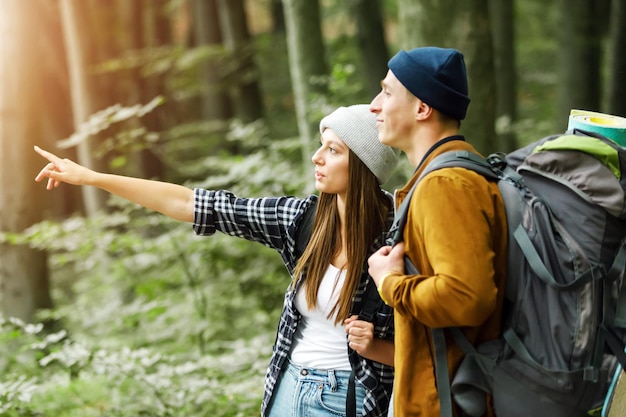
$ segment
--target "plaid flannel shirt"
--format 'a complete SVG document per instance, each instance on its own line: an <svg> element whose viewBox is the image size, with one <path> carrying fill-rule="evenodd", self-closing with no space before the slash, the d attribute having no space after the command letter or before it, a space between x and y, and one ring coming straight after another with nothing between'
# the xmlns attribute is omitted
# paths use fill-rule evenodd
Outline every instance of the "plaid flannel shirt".
<svg viewBox="0 0 626 417"><path fill-rule="evenodd" d="M218 231L234 236L261 243L278 251L288 271L291 275L297 262L295 251L295 238L299 221L306 210L317 197L312 195L304 199L290 197L241 198L227 191L214 191L194 189L195 201L193 231L199 235L211 235ZM393 384L393 367L363 358L347 346L347 337L346 343L351 363L356 372L356 378L366 388L362 416L373 417L386 417ZM265 379L265 391L260 415L265 416L278 378L287 361L294 336L301 317L294 304L296 290L290 286L285 295L284 302L272 355ZM393 341L394 332L393 321L393 310L383 302L374 319L374 333L376 337ZM364 271L353 301L353 313L357 314L361 310L363 294L370 279L364 264ZM372 253L385 244L386 232L375 241L370 251ZM386 227L387 231L393 220L393 210L390 211Z"/></svg>

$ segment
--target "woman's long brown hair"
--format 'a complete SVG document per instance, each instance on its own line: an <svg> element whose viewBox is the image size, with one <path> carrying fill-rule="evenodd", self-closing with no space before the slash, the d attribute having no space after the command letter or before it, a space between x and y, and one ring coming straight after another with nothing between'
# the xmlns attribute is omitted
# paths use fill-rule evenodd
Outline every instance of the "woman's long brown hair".
<svg viewBox="0 0 626 417"><path fill-rule="evenodd" d="M346 250L347 260L345 281L337 301L329 314L329 319L336 313L335 324L340 323L350 315L353 297L360 280L369 250L374 241L383 231L390 206L390 202L381 189L375 176L350 149L349 156L349 178L346 198L344 231L346 238ZM336 200L338 195L321 193L318 201L313 228L309 242L294 270L294 285L306 273L304 285L307 305L310 310L315 307L319 288L325 273L334 256L341 250L340 229L341 225Z"/></svg>

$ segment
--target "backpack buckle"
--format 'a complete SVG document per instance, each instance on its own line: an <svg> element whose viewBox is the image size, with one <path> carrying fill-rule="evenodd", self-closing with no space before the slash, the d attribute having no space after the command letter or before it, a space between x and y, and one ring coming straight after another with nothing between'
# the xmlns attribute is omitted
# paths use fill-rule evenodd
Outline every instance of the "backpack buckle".
<svg viewBox="0 0 626 417"><path fill-rule="evenodd" d="M585 381L596 382L599 380L599 369L597 369L593 367L586 367L583 372L583 377Z"/></svg>
<svg viewBox="0 0 626 417"><path fill-rule="evenodd" d="M505 154L500 152L496 152L489 155L486 159L489 164L493 167L501 171L505 171L504 170L508 164L507 163L505 159Z"/></svg>

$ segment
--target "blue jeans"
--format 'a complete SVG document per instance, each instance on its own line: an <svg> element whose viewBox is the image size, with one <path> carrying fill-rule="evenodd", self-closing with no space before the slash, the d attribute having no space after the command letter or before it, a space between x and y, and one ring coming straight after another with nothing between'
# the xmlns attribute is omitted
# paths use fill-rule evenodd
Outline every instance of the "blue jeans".
<svg viewBox="0 0 626 417"><path fill-rule="evenodd" d="M289 363L283 371L275 388L267 417L333 417L346 415L346 400L350 371L321 370L299 367ZM361 416L364 401L365 389L359 382L355 381L356 404L357 416Z"/></svg>

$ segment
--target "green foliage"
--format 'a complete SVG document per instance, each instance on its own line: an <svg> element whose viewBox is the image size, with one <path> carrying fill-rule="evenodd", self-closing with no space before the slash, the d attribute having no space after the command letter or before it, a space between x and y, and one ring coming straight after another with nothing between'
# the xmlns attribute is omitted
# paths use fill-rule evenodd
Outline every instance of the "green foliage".
<svg viewBox="0 0 626 417"><path fill-rule="evenodd" d="M518 120L513 128L519 140L519 144L523 145L550 134L559 133L554 129L561 124L556 121L557 88L558 80L557 72L558 58L558 47L557 36L559 28L557 21L556 8L538 0L523 2L516 2L516 35L518 88Z"/></svg>
<svg viewBox="0 0 626 417"><path fill-rule="evenodd" d="M93 343L70 338L65 331L45 336L41 333L43 326L27 325L13 319L0 322L0 337L10 336L14 344L22 346L18 354L3 350L3 357L26 356L32 360L20 366L19 372L3 372L4 382L0 384L0 412L4 416L144 416L250 416L258 415L258 400L263 390L257 382L265 368L255 365L268 360L257 346L269 344L267 336L255 337L246 342L231 343L220 356L194 354L189 352L173 355L164 354L162 348L99 347Z"/></svg>
<svg viewBox="0 0 626 417"><path fill-rule="evenodd" d="M219 234L208 238L195 236L189 224L181 224L115 197L109 198L110 212L88 218L72 217L60 222L44 221L19 234L4 234L2 241L27 245L48 252L54 310L40 312L38 324L27 324L14 320L0 321L0 416L122 416L258 416L263 390L263 379L289 277L277 253L261 245ZM140 107L113 106L93 115L63 146L74 146L91 134L102 133L97 155L109 158L112 170L125 169L132 153L147 146L163 158L170 181L211 189L229 189L241 196L300 195L312 184L311 170L301 169L301 143L295 132L286 53L279 37L264 35L256 39L265 59L259 62L265 87L275 93L267 98L269 118L246 125L235 120L218 122L188 121L161 133L147 132L140 119L163 103L161 98ZM140 67L146 75L169 75L169 88L176 93L176 100L186 100L199 93L196 68L214 52L203 48L183 50L171 49L150 49L108 62L99 69L106 71ZM348 54L337 52L331 76L319 81L329 85L330 95L312 99L317 119L339 105L361 102L362 84Z"/></svg>
<svg viewBox="0 0 626 417"><path fill-rule="evenodd" d="M258 416L263 389L263 376L268 362L285 289L291 280L279 256L272 250L258 244L220 234L208 238L194 235L190 224L182 224L118 198L110 197L111 212L88 218L72 217L60 222L44 221L19 234L5 235L6 240L48 251L55 310L41 312L38 324L25 324L13 319L0 322L1 415L14 416ZM240 195L249 196L298 194L311 179L300 176L292 161L299 159L299 141L295 139L270 139L262 121L247 126L233 121L228 127L227 144L217 155L205 156L193 128L170 145L179 147L174 156L185 154L187 158L180 171L192 178L186 185L213 189L230 189Z"/></svg>
<svg viewBox="0 0 626 417"><path fill-rule="evenodd" d="M158 106L164 103L163 97L158 96L145 105L136 105L128 107L124 107L119 104L113 105L90 116L88 120L80 125L77 131L68 138L57 143L60 148L76 146L90 137L99 133L107 129L113 125L122 123L132 119L140 118L153 111ZM142 138L147 132L143 129L132 129L124 131L125 143L134 142L139 138Z"/></svg>

